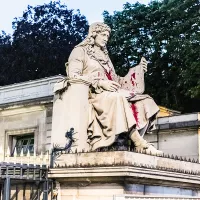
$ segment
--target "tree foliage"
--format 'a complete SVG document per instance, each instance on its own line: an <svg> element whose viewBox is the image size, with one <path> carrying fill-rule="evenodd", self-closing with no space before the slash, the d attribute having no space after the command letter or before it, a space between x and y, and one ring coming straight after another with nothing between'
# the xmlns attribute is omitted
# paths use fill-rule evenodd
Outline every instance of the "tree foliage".
<svg viewBox="0 0 200 200"><path fill-rule="evenodd" d="M34 7L28 6L28 9L24 12L22 17L16 18L13 24L14 32L12 38L12 45L9 37L4 34L0 37L0 41L2 37L2 44L7 43L7 45L11 45L11 49L12 53L8 55L9 60L6 64L0 63L1 71L4 69L9 68L9 72L6 76L10 78L5 81L1 79L1 84L7 84L45 77L60 74L65 74L65 68L64 64L67 60L70 53L76 44L82 41L86 36L88 29L88 24L86 18L77 11L69 10L66 5L62 5L59 0L55 2L52 2L39 6ZM0 62L4 62L1 59Z"/></svg>
<svg viewBox="0 0 200 200"><path fill-rule="evenodd" d="M3 30L0 34L0 73L0 85L5 85L3 84L9 83L9 79L8 74L9 76L9 70L11 67L11 62L10 64L11 58L12 57L13 57L12 53L12 49L11 36L6 34Z"/></svg>
<svg viewBox="0 0 200 200"><path fill-rule="evenodd" d="M150 5L145 5L138 3L132 4L126 3L122 11L117 11L112 15L105 11L104 14L104 20L112 29L112 34L108 45L109 53L119 75L125 75L129 68L137 64L143 55L149 60L149 69L146 75L146 89L147 93L151 94L158 104L187 112L196 111L200 111L200 60L199 56L200 48L200 35L199 0L163 0L161 1L151 1ZM10 84L59 74L65 74L65 69L64 64L75 45L82 41L86 36L88 29L88 24L86 18L77 11L70 10L58 1L34 7L28 6L22 17L15 19L13 23L14 32L12 36L8 35L4 32L0 33L0 85Z"/></svg>
<svg viewBox="0 0 200 200"><path fill-rule="evenodd" d="M104 13L104 20L112 29L112 34L109 45L110 56L115 65L119 74L124 75L128 70L131 67L138 63L141 56L145 56L149 61L149 68L146 81L147 92L151 94L161 106L162 105L187 112L196 111L200 110L200 59L199 57L200 47L199 43L200 39L199 29L200 25L199 10L199 6L200 4L198 0L165 0L161 1L152 1L148 6L138 3L134 4L126 3L122 11L118 11L111 15L106 11Z"/></svg>

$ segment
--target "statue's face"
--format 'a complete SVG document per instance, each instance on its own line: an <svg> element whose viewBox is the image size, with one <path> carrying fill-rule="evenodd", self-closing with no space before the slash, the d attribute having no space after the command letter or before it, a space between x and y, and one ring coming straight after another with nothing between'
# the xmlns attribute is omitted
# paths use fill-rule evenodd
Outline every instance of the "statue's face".
<svg viewBox="0 0 200 200"><path fill-rule="evenodd" d="M94 40L95 44L96 45L100 47L105 47L108 41L109 36L109 32L107 31L102 32L98 33L96 37L95 38L95 42Z"/></svg>

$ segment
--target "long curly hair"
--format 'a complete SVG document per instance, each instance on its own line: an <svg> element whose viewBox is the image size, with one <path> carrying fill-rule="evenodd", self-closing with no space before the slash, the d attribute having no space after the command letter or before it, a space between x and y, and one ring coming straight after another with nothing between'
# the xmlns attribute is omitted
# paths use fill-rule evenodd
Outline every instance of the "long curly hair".
<svg viewBox="0 0 200 200"><path fill-rule="evenodd" d="M111 30L109 26L101 22L97 22L92 24L91 23L89 30L89 32L86 38L80 43L75 47L79 47L82 46L86 47L87 54L90 56L93 56L94 54L94 50L95 38L98 34L102 32L107 31L108 31L110 35L111 31ZM102 51L107 55L108 55L108 52L106 46L104 47L102 47Z"/></svg>

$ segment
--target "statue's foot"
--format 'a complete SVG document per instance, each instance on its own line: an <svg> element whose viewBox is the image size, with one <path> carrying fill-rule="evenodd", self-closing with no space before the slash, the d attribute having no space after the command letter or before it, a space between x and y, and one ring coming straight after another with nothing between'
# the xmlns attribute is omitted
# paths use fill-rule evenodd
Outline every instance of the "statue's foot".
<svg viewBox="0 0 200 200"><path fill-rule="evenodd" d="M158 150L152 145L147 143L147 145L143 146L142 145L140 146L135 147L136 152L139 152L148 154L156 156L162 156L163 154L163 152L159 150Z"/></svg>
<svg viewBox="0 0 200 200"><path fill-rule="evenodd" d="M159 156L163 155L163 152L158 150L152 145L150 144L145 140L141 136L137 130L133 130L133 131L130 135L131 140L133 141L136 147L135 146L135 151L137 152L149 154L157 156Z"/></svg>
<svg viewBox="0 0 200 200"><path fill-rule="evenodd" d="M149 146L146 150L145 148L145 153L148 154L154 155L157 156L162 156L163 154L163 152L159 150L157 150L154 146L150 145Z"/></svg>

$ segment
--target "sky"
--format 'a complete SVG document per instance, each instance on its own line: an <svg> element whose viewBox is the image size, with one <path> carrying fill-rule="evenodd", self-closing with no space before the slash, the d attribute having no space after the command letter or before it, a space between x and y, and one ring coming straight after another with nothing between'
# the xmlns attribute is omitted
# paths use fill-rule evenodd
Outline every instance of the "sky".
<svg viewBox="0 0 200 200"><path fill-rule="evenodd" d="M102 14L104 10L107 10L111 15L114 11L118 10L116 11L122 10L123 6L126 2L133 3L131 4L136 3L136 1L140 2L141 3L147 4L151 1L149 0L60 0L67 5L69 9L80 10L81 14L85 15L90 24L94 22L98 22L103 21L103 17ZM12 33L12 22L15 17L21 17L23 13L26 9L28 5L34 6L39 5L50 2L50 0L0 0L0 31L3 30L7 33Z"/></svg>

